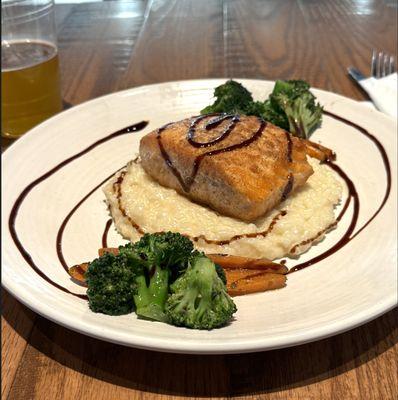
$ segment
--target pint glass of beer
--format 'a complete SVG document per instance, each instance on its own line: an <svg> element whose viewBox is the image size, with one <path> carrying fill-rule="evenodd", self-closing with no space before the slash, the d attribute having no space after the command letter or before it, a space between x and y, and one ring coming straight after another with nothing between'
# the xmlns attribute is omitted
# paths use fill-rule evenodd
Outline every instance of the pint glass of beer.
<svg viewBox="0 0 398 400"><path fill-rule="evenodd" d="M2 0L2 61L1 65L2 93L2 119L1 136L8 138L17 138L34 126L60 111L62 107L60 88L57 45L54 18L54 7L53 0Z"/></svg>

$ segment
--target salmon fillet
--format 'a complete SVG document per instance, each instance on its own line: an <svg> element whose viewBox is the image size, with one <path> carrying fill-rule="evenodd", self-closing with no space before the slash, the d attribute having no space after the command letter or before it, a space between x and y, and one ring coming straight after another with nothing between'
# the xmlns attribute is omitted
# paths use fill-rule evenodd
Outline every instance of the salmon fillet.
<svg viewBox="0 0 398 400"><path fill-rule="evenodd" d="M297 188L305 183L313 171L306 158L308 145L281 129L254 116L220 115L208 115L185 119L181 121L169 124L148 134L141 139L139 152L143 168L150 176L162 185L173 189L194 201L208 206L222 214L248 221L253 221L271 210Z"/></svg>

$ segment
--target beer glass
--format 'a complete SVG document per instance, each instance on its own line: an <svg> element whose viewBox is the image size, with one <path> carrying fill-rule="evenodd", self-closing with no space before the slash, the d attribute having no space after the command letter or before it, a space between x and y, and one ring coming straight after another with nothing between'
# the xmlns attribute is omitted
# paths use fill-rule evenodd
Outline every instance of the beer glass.
<svg viewBox="0 0 398 400"><path fill-rule="evenodd" d="M58 112L61 111L62 105L60 90L59 71L53 0L2 0L2 98L2 123L1 136L8 138L17 138L34 126Z"/></svg>

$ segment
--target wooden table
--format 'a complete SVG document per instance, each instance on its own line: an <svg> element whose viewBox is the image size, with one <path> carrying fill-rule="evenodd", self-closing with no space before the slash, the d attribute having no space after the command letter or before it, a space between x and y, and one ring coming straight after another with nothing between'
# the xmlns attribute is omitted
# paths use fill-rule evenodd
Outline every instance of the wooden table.
<svg viewBox="0 0 398 400"><path fill-rule="evenodd" d="M347 77L345 68L352 64L367 74L372 47L394 53L397 49L397 1L318 1L294 0L250 1L195 0L165 1L107 1L95 3L57 5L57 14L64 100L73 105L104 94L139 85L172 80L213 77L278 78L303 78L315 86L361 100L367 98ZM31 312L3 290L3 311L2 398L11 400L42 399L120 399L194 397L235 397L270 399L394 399L398 394L397 371L398 347L397 314L394 310L372 322L336 337L297 347L254 354L215 356L173 355L127 348L89 338L57 325Z"/></svg>

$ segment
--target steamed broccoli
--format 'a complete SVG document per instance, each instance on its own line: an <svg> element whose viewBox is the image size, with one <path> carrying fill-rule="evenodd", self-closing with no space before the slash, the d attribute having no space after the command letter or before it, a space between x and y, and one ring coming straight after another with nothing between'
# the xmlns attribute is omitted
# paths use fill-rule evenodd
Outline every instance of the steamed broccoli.
<svg viewBox="0 0 398 400"><path fill-rule="evenodd" d="M193 244L189 239L177 233L165 232L167 233L146 234L137 243L120 246L118 255L107 253L90 263L86 276L88 287L87 293L91 310L111 315L119 315L131 312L135 305L136 313L140 316L161 321L167 321L164 312L164 304L168 295L170 280L176 279L186 268L193 249Z"/></svg>
<svg viewBox="0 0 398 400"><path fill-rule="evenodd" d="M110 253L107 253L91 262L85 275L88 286L87 294L89 299L89 306L92 311L112 315L118 315L130 313L133 309L134 305L133 297L136 292L137 288L136 282L137 274L141 273L140 262L138 258L126 253L122 253L116 256Z"/></svg>
<svg viewBox="0 0 398 400"><path fill-rule="evenodd" d="M219 113L238 114L247 114L247 108L253 103L253 99L251 93L239 83L230 79L224 84L217 87L214 92L215 102L202 110L201 114Z"/></svg>
<svg viewBox="0 0 398 400"><path fill-rule="evenodd" d="M193 250L193 245L191 240L179 233L167 232L161 232L163 233L146 234L137 242L133 244L133 249L143 259L148 261L150 265L158 265L164 268L169 268L173 276L177 277L180 273L184 271L187 265L187 262Z"/></svg>
<svg viewBox="0 0 398 400"><path fill-rule="evenodd" d="M310 86L304 81L300 80L278 81L275 84L273 91L264 104L264 109L262 116L264 119L291 132L292 134L301 138L308 138L315 128L321 124L323 109L319 103L315 103L315 97L310 91Z"/></svg>
<svg viewBox="0 0 398 400"><path fill-rule="evenodd" d="M136 253L144 262L146 269L146 273L139 275L136 280L137 292L134 296L137 315L143 317L160 321L166 322L167 318L164 313L164 306L168 294L170 282L176 279L186 268L193 249L193 243L187 238L178 233L167 232L165 233L146 234L137 242L132 247L132 251Z"/></svg>
<svg viewBox="0 0 398 400"><path fill-rule="evenodd" d="M192 258L184 274L179 277L171 286L171 294L167 300L165 310L170 322L174 325L197 329L211 329L219 327L229 322L236 309L234 302L227 293L225 285L218 275L216 269L215 265L212 261L202 254L196 253Z"/></svg>
<svg viewBox="0 0 398 400"><path fill-rule="evenodd" d="M193 250L193 244L189 239L177 233L165 232L167 233L146 234L138 242L119 247L119 254L107 253L91 262L86 273L86 280L88 287L89 306L92 311L112 315L120 315L135 311L139 316L176 325L199 329L210 329L218 327L228 322L236 310L235 304L226 292L226 278L223 269L214 263L203 254Z"/></svg>
<svg viewBox="0 0 398 400"><path fill-rule="evenodd" d="M217 87L214 92L216 99L212 105L208 106L201 111L201 114L214 113L235 113L247 115L255 115L280 127L301 138L308 138L315 128L321 124L323 110L319 103L315 103L315 96L310 92L308 83L302 80L298 80L276 81L273 91L265 102L258 101L254 101L250 92L239 83L232 80L229 80L224 84Z"/></svg>

